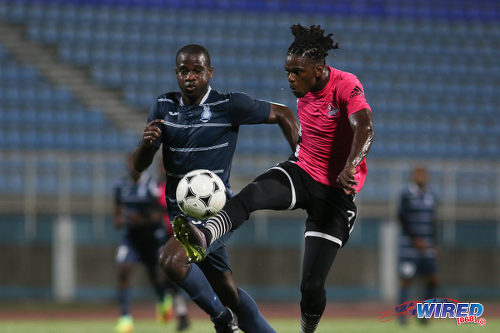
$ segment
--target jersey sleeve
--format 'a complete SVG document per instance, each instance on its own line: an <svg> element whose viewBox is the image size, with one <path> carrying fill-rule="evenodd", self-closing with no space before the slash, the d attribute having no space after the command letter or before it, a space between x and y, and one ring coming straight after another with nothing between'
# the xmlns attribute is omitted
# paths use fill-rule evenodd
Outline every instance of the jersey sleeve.
<svg viewBox="0 0 500 333"><path fill-rule="evenodd" d="M343 83L341 91L341 99L345 106L347 111L347 117L358 111L363 109L367 109L372 110L366 100L363 87L361 83L356 76L352 75L343 80L342 79Z"/></svg>
<svg viewBox="0 0 500 333"><path fill-rule="evenodd" d="M148 123L156 119L163 119L163 117L159 114L158 105L158 101L154 101L151 105L149 113L148 112L147 123ZM160 129L162 133L160 137L153 142L153 145L157 148L159 148L162 142L162 137L164 134L164 129L162 124L157 124L157 125Z"/></svg>
<svg viewBox="0 0 500 333"><path fill-rule="evenodd" d="M246 94L242 93L230 93L231 112L231 117L233 125L250 124L257 124L264 123L268 120L270 112L270 102L251 98L251 97Z"/></svg>

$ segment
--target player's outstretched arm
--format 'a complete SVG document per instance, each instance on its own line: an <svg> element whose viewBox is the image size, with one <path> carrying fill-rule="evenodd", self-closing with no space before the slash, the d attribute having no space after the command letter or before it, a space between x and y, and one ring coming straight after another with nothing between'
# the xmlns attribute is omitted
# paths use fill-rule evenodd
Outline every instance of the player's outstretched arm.
<svg viewBox="0 0 500 333"><path fill-rule="evenodd" d="M292 150L295 151L298 140L299 126L298 122L291 110L283 104L270 103L271 107L269 118L267 123L278 123L280 127Z"/></svg>
<svg viewBox="0 0 500 333"><path fill-rule="evenodd" d="M153 143L161 136L161 129L157 126L165 121L161 119L155 119L147 124L144 130L143 137L141 144L136 148L132 155L134 169L138 172L142 172L150 166L153 160L155 154L158 149Z"/></svg>
<svg viewBox="0 0 500 333"><path fill-rule="evenodd" d="M363 109L354 113L349 116L349 121L354 133L353 136L353 140L350 153L343 170L342 170L337 179L337 183L341 185L347 193L356 193L354 186L357 185L354 176L356 172L356 168L366 156L371 146L374 134L372 119L372 112L368 109Z"/></svg>

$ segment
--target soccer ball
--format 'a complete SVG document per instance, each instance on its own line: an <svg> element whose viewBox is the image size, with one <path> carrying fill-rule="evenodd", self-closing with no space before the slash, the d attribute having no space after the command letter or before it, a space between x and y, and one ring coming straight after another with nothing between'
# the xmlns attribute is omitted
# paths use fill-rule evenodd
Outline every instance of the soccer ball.
<svg viewBox="0 0 500 333"><path fill-rule="evenodd" d="M209 170L199 169L188 173L179 181L176 191L176 199L180 209L184 213L195 219L206 219L216 214L223 208L226 201L226 192L224 183L216 174Z"/></svg>

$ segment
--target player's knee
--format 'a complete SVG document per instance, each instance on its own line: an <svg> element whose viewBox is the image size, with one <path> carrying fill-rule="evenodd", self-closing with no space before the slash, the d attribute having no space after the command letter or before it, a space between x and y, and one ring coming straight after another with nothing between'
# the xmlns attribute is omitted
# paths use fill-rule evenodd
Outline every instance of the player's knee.
<svg viewBox="0 0 500 333"><path fill-rule="evenodd" d="M302 282L300 287L303 300L320 300L325 297L324 283L321 279L309 278L305 278Z"/></svg>
<svg viewBox="0 0 500 333"><path fill-rule="evenodd" d="M185 257L185 253L178 253L178 251L168 251L165 247L160 255L159 264L161 269L170 280L176 283L180 283L186 276L189 265Z"/></svg>
<svg viewBox="0 0 500 333"><path fill-rule="evenodd" d="M263 190L260 183L254 181L246 186L230 201L248 215L253 211L260 207L255 207L257 200L262 197Z"/></svg>
<svg viewBox="0 0 500 333"><path fill-rule="evenodd" d="M322 314L326 305L326 293L324 287L324 283L319 279L304 279L301 284L301 295L302 295L300 304L302 313L315 314Z"/></svg>
<svg viewBox="0 0 500 333"><path fill-rule="evenodd" d="M228 214L237 220L244 221L248 219L250 214L253 210L252 208L251 195L242 191L230 200L226 205L224 209Z"/></svg>

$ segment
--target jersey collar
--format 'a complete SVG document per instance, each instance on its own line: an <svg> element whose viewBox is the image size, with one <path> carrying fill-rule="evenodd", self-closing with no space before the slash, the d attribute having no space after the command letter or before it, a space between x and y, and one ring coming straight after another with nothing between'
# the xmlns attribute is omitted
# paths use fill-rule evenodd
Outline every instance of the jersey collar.
<svg viewBox="0 0 500 333"><path fill-rule="evenodd" d="M210 85L209 85L208 89L206 93L201 100L199 105L201 105L205 103L208 98L209 95L212 89ZM182 100L182 94L179 98L179 102L180 106L184 106L184 104Z"/></svg>

